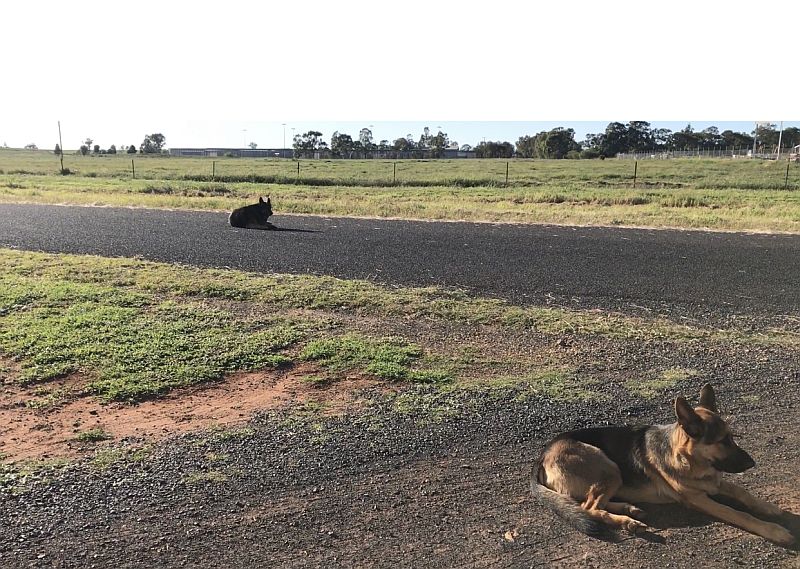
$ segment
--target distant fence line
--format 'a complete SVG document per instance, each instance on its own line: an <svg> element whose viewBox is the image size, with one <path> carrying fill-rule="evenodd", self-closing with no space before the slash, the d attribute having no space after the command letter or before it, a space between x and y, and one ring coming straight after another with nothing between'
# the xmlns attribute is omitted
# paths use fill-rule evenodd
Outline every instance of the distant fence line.
<svg viewBox="0 0 800 569"><path fill-rule="evenodd" d="M751 148L742 147L739 148L705 149L657 151L648 151L632 153L620 153L616 155L616 159L631 159L635 160L658 159L689 158L748 158L775 159L779 156L777 152L760 152L753 154ZM792 148L781 149L780 158L789 158L792 152Z"/></svg>

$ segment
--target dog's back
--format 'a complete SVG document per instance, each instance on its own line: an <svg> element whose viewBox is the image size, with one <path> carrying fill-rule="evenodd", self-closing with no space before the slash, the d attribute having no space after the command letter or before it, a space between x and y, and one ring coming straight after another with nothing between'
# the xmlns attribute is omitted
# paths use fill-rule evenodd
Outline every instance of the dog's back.
<svg viewBox="0 0 800 569"><path fill-rule="evenodd" d="M268 222L268 218L272 215L271 201L269 195L266 202L260 197L258 203L246 206L233 210L229 217L229 222L232 227L255 229L274 229L274 226Z"/></svg>

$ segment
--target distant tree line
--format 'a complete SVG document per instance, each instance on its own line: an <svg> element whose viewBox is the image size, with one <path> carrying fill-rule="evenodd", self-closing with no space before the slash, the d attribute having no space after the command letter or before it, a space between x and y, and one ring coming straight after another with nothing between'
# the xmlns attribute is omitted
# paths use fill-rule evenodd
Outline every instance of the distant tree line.
<svg viewBox="0 0 800 569"><path fill-rule="evenodd" d="M146 135L142 143L137 150L137 146L131 145L118 151L116 145L112 144L107 149L103 149L90 138L86 138L83 143L76 152L84 156L91 154L94 155L116 154L119 152L124 152L128 154L135 154L139 152L143 154L160 154L164 148L165 142L165 135L158 133ZM55 155L61 155L62 150L59 144L56 144L54 151Z"/></svg>
<svg viewBox="0 0 800 569"><path fill-rule="evenodd" d="M800 144L800 128L786 127L781 134L774 124L760 124L754 131L747 133L725 130L721 132L715 125L696 132L689 123L684 129L674 132L668 129L652 128L648 121L632 121L627 123L611 122L602 133L587 134L583 142L576 142L574 129L559 127L532 135L522 135L515 144L507 141L484 141L474 147L466 144L460 146L440 130L435 134L426 126L418 139L410 133L391 142L385 139L375 143L371 129L363 127L355 139L349 134L334 132L329 142L325 141L321 132L313 130L293 137L293 154L295 158L312 158L320 154L338 158L370 158L379 155L383 157L442 158L447 150L474 151L477 158L531 158L554 159L598 158L612 157L622 153L635 153L695 150L752 149L755 143L757 152L771 153L776 151L779 143L783 150ZM164 134L156 133L146 136L138 148L133 145L118 150L114 144L103 150L88 137L77 151L82 155L128 153L159 154L164 150L165 140ZM59 155L62 150L57 144L54 152ZM29 144L25 148L36 149L36 144ZM256 148L255 142L249 147Z"/></svg>
<svg viewBox="0 0 800 569"><path fill-rule="evenodd" d="M674 132L668 129L653 129L647 121L633 121L626 124L615 122L609 124L603 133L588 134L582 145L581 157L610 157L620 153L655 152L689 150L752 149L755 142L757 152L773 152L777 150L779 139L782 148L790 148L800 143L800 129L793 127L785 128L781 134L774 124L762 124L750 133L735 132L731 130L719 131L718 127L712 126L696 132L690 124L680 131Z"/></svg>
<svg viewBox="0 0 800 569"><path fill-rule="evenodd" d="M371 129L362 127L356 139L348 134L334 132L329 143L325 142L321 132L312 130L295 136L293 140L294 158L309 158L318 153L326 153L335 158L367 158L379 154L385 157L390 157L402 154L415 158L422 158L426 157L437 158L444 156L445 149L473 150L470 146L459 147L457 142L451 141L446 133L439 131L434 135L427 126L417 141L411 133L390 143L388 140L374 141Z"/></svg>
<svg viewBox="0 0 800 569"><path fill-rule="evenodd" d="M779 141L782 148L790 148L800 143L800 129L793 127L786 128L781 135L775 124L763 124L750 133L736 132L729 130L720 131L715 125L696 132L689 123L684 129L675 132L662 128L652 128L648 121L632 121L627 123L611 122L602 133L588 134L583 142L576 142L574 129L559 127L532 135L521 136L515 144L505 141L484 141L474 147L467 144L461 146L449 139L447 134L440 131L434 136L427 126L417 140L412 134L390 141L374 142L371 130L363 127L356 139L347 134L334 132L329 143L324 140L321 132L312 130L294 137L293 148L295 158L311 158L320 152L336 158L367 158L379 154L386 157L402 153L413 158L438 158L444 155L444 149L457 149L463 151L474 151L477 158L509 158L514 157L552 159L602 158L624 153L658 152L692 150L752 149L755 141L757 152L775 152Z"/></svg>

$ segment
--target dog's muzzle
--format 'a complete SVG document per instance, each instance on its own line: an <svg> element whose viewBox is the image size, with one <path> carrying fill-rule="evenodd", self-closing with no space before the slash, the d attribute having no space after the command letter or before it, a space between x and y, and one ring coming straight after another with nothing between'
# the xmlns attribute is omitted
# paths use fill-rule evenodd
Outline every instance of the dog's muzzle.
<svg viewBox="0 0 800 569"><path fill-rule="evenodd" d="M729 473L741 473L755 466L755 462L748 453L740 448L737 449L723 459L714 461L713 466L717 470Z"/></svg>

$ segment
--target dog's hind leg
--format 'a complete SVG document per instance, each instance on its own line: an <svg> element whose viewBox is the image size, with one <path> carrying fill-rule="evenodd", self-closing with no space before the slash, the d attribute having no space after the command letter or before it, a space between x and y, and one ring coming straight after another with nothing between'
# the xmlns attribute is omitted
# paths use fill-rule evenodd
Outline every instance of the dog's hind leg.
<svg viewBox="0 0 800 569"><path fill-rule="evenodd" d="M619 467L598 448L578 441L564 440L553 444L543 457L543 465L546 476L546 485L557 492L568 495L580 503L580 507L593 519L616 528L622 528L632 533L645 529L646 525L626 515L633 512L623 510L630 505L610 501L622 485L622 479Z"/></svg>
<svg viewBox="0 0 800 569"><path fill-rule="evenodd" d="M587 498L581 505L587 512L588 515L606 524L623 529L634 535L637 531L647 530L647 526L641 522L629 516L631 505L617 502L611 502L609 499L621 484L621 479L618 484L615 483L616 488L604 487L598 484L592 486L589 491ZM642 510L635 508L640 514ZM612 512L620 512L625 511L625 513L613 513Z"/></svg>

